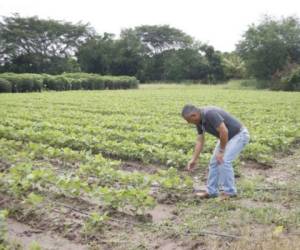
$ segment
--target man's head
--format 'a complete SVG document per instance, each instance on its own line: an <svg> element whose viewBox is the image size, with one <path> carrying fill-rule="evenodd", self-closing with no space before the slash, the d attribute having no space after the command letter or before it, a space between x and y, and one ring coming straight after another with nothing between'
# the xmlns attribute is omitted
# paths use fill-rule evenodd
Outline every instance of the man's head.
<svg viewBox="0 0 300 250"><path fill-rule="evenodd" d="M193 105L189 104L188 104L184 106L182 110L182 116L188 123L199 124L201 118L200 109L199 109Z"/></svg>

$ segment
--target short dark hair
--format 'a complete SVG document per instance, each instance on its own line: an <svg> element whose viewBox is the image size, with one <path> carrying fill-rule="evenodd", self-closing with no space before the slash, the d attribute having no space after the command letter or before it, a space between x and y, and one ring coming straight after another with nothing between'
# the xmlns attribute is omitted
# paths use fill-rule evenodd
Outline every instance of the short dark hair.
<svg viewBox="0 0 300 250"><path fill-rule="evenodd" d="M181 115L183 116L181 117L186 117L193 112L199 112L199 109L195 106L191 104L187 104L183 107Z"/></svg>

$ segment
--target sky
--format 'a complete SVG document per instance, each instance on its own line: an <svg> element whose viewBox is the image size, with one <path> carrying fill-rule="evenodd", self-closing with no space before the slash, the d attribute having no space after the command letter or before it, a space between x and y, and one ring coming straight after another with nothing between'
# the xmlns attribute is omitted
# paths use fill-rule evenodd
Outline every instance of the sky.
<svg viewBox="0 0 300 250"><path fill-rule="evenodd" d="M97 32L101 34L105 32L112 33L119 35L121 30L125 28L131 28L141 25L162 25L166 24L182 30L196 39L214 46L217 50L230 52L235 49L235 44L241 39L243 34L247 29L249 25L259 23L265 14L277 18L293 15L300 17L300 0L204 0L113 0L4 0L0 0L0 16L8 16L14 13L18 13L22 16L31 16L35 15L41 18L50 18L60 20L75 22L81 21L85 23L89 23Z"/></svg>

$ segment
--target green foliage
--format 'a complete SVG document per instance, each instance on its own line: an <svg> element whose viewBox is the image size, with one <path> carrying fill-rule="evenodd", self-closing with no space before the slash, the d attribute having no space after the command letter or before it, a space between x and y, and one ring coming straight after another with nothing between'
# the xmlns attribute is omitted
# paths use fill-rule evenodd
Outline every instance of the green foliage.
<svg viewBox="0 0 300 250"><path fill-rule="evenodd" d="M43 202L44 199L43 196L36 194L32 192L26 197L28 198L24 199L26 200L24 201L30 205L34 206L38 206L39 204Z"/></svg>
<svg viewBox="0 0 300 250"><path fill-rule="evenodd" d="M135 77L121 76L103 76L95 74L81 73L67 73L60 75L34 74L22 74L8 73L0 74L0 93L2 88L4 90L1 92L24 92L41 91L43 88L47 90L65 91L66 90L77 90L81 89L90 90L115 89L121 89L138 88L138 81Z"/></svg>
<svg viewBox="0 0 300 250"><path fill-rule="evenodd" d="M171 27L167 25L143 25L135 28L136 35L140 40L146 47L148 51L153 54L157 54L162 52L166 50L178 48L185 48L189 46L193 43L193 39L182 31L178 29Z"/></svg>
<svg viewBox="0 0 300 250"><path fill-rule="evenodd" d="M46 20L35 17L22 17L16 14L5 18L0 23L0 33L1 39L0 50L3 56L0 56L0 72L31 73L44 73L56 75L66 72L84 72L118 76L128 75L138 78L141 82L152 81L174 81L179 82L184 80L201 81L211 83L215 83L225 80L219 52L214 51L213 46L202 45L187 34L180 30L166 25L144 25L133 28L122 30L120 37L116 39L113 34L105 33L101 35L96 34L93 29L86 24L78 23L74 24L50 19ZM106 79L103 86L103 81L84 77L79 81L75 78L73 89L101 89L106 88L110 89L129 88L125 85L131 85L128 80L112 81ZM61 86L56 84L56 79L49 78L44 82L53 90L69 90L71 83L65 84L63 78ZM40 90L39 84L29 83L25 79L14 92L22 92L31 91L31 87L36 91Z"/></svg>
<svg viewBox="0 0 300 250"><path fill-rule="evenodd" d="M125 75L136 76L141 82L158 81L171 81L180 82L186 79L197 81L204 80L202 81L213 83L224 80L224 76L220 59L220 55L215 51L212 46L205 46L193 40L190 36L179 30L166 25L158 26L143 25L132 29L126 29L121 32L120 39L113 39L112 34L104 34L104 36L97 36L92 38L79 48L77 55L80 64L83 70L92 73L96 73L118 75Z"/></svg>
<svg viewBox="0 0 300 250"><path fill-rule="evenodd" d="M112 34L105 33L103 36L96 36L92 37L85 42L82 46L80 46L76 54L79 63L82 71L90 73L96 73L104 75L107 74L113 74L116 72L111 72L112 63L115 58L114 52L115 48L115 42Z"/></svg>
<svg viewBox="0 0 300 250"><path fill-rule="evenodd" d="M78 70L76 63L72 58L74 51L90 36L95 32L86 24L78 23L74 24L67 22L58 21L50 19L47 20L36 17L22 17L17 14L11 16L4 17L0 23L0 35L2 41L0 45L0 64L4 65L2 71L10 71L18 73L42 73L46 72L52 74L58 74L71 71Z"/></svg>
<svg viewBox="0 0 300 250"><path fill-rule="evenodd" d="M299 137L299 103L297 93L274 93L266 91L228 91L212 86L163 86L159 85L142 91L117 92L112 95L116 98L111 98L111 91L87 93L81 91L64 93L64 95L48 95L43 93L33 100L30 106L18 106L18 110L5 102L27 103L30 94L19 96L1 97L1 116L6 118L1 120L0 127L0 137L20 141L29 141L37 145L31 146L29 155L40 157L44 155L51 156L63 155L58 149L69 148L75 151L91 152L93 154L101 153L105 156L126 160L137 160L146 163L161 164L165 166L181 168L185 166L192 152L195 138L195 129L186 124L179 115L179 111L185 103L186 98L199 106L212 103L225 108L231 112L242 121L249 129L252 140L243 152L243 157L266 163L272 161L272 154L273 150L287 151L292 142ZM205 149L201 156L201 164L207 164L214 146L214 138L208 137ZM70 153L65 152L64 159L82 159L82 154ZM59 111L48 108L48 103L52 103ZM278 105L284 103L285 109L278 109ZM47 149L40 144L45 144L51 147ZM93 107L90 106L89 100L93 100ZM216 98L222 95L222 99ZM40 107L38 110L32 107Z"/></svg>
<svg viewBox="0 0 300 250"><path fill-rule="evenodd" d="M102 215L97 212L92 212L86 220L84 224L83 231L84 234L90 234L98 231L102 231L105 224L109 219L109 217L106 212Z"/></svg>
<svg viewBox="0 0 300 250"><path fill-rule="evenodd" d="M276 72L281 70L289 63L300 63L300 21L295 17L282 18L281 20L278 20L267 17L258 25L254 25L250 26L243 36L243 38L237 46L237 51L244 61L249 74L259 79L268 80L270 81L272 77Z"/></svg>
<svg viewBox="0 0 300 250"><path fill-rule="evenodd" d="M35 241L31 242L29 246L29 250L42 250L42 249L39 243Z"/></svg>
<svg viewBox="0 0 300 250"><path fill-rule="evenodd" d="M4 74L0 74L1 79L5 79L11 83L12 88L12 92L30 92L39 91L39 93L42 89L42 84L43 78L41 75L35 74L22 74L6 73L2 73Z"/></svg>
<svg viewBox="0 0 300 250"><path fill-rule="evenodd" d="M226 79L241 79L246 77L246 70L244 61L242 60L240 56L235 53L224 53L221 58L222 60L222 65L224 69L224 72Z"/></svg>
<svg viewBox="0 0 300 250"><path fill-rule="evenodd" d="M270 87L270 81L268 80L256 79L253 78L249 79L241 80L240 84L241 84L242 87L253 87L259 89L265 89Z"/></svg>
<svg viewBox="0 0 300 250"><path fill-rule="evenodd" d="M12 86L11 82L3 78L0 78L0 92L12 92Z"/></svg>
<svg viewBox="0 0 300 250"><path fill-rule="evenodd" d="M44 80L43 82L46 89L51 90L61 91L65 90L69 90L71 89L71 85L68 79L62 76L47 76Z"/></svg>
<svg viewBox="0 0 300 250"><path fill-rule="evenodd" d="M0 244L5 242L7 234L7 231L6 218L8 215L8 211L6 210L0 210Z"/></svg>
<svg viewBox="0 0 300 250"><path fill-rule="evenodd" d="M84 89L91 90L98 89L96 90L107 89L122 89L137 88L138 86L138 82L135 77L123 76L101 76L96 74L80 73L66 73L61 76L63 76L69 79L78 81L78 84L80 81L80 86Z"/></svg>
<svg viewBox="0 0 300 250"><path fill-rule="evenodd" d="M206 45L202 45L199 49L203 52L205 53L205 57L208 63L208 73L205 79L205 82L203 83L216 83L221 81L225 79L224 69L223 69L221 61L221 53L217 51L214 50L213 46Z"/></svg>
<svg viewBox="0 0 300 250"><path fill-rule="evenodd" d="M272 84L271 88L275 90L294 91L300 91L300 65L298 64L289 64L281 71L279 71L274 74L272 78Z"/></svg>

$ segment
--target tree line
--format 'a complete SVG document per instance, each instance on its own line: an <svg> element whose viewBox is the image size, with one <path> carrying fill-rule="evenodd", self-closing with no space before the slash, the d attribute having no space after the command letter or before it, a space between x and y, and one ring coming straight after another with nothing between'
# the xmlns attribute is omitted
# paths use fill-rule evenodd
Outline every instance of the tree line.
<svg viewBox="0 0 300 250"><path fill-rule="evenodd" d="M122 30L119 37L109 33L99 34L89 25L81 22L73 23L49 19L41 19L35 16L31 17L22 17L18 14L2 17L0 24L0 72L60 74L64 72L80 72L95 73L103 75L123 75L134 76L142 82L163 81L174 81L178 82L187 80L205 83L216 83L235 78L253 78L257 87L270 87L274 89L299 90L300 74L300 23L298 17L290 17L278 19L266 17L257 25L250 25L236 46L236 50L229 53L223 53L217 50L213 46L198 41L179 29L165 25L144 25Z"/></svg>

